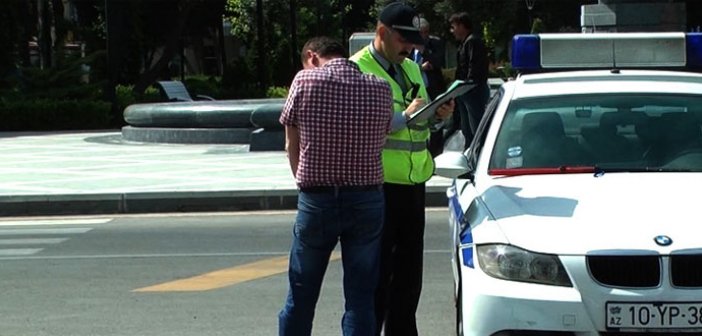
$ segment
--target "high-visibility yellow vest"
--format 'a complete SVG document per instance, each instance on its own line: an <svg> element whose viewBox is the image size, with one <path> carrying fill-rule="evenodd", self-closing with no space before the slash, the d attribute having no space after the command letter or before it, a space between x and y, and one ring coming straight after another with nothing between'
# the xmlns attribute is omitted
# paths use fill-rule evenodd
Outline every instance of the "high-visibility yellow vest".
<svg viewBox="0 0 702 336"><path fill-rule="evenodd" d="M434 171L434 162L427 147L430 134L429 125L426 121L413 126L403 128L395 132L388 134L385 146L382 152L382 159L385 182L397 184L416 184L425 182L430 179ZM357 63L362 72L373 74L389 82L392 89L395 113L402 113L412 101L409 96L405 97L402 89L373 56L367 46L349 58ZM428 95L419 66L414 62L406 58L400 66L404 72L406 81L408 80L412 83L406 83L408 88L415 84L419 86L418 96L429 102Z"/></svg>

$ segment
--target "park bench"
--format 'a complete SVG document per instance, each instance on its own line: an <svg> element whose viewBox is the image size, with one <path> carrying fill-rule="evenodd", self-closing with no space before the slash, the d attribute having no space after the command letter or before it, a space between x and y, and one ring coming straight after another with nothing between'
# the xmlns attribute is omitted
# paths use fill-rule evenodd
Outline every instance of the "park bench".
<svg viewBox="0 0 702 336"><path fill-rule="evenodd" d="M184 84L180 81L158 81L157 86L162 97L169 101L174 102L181 101L188 102L186 101L205 100L216 100L210 96L202 95L196 95L194 100L189 93L187 89Z"/></svg>

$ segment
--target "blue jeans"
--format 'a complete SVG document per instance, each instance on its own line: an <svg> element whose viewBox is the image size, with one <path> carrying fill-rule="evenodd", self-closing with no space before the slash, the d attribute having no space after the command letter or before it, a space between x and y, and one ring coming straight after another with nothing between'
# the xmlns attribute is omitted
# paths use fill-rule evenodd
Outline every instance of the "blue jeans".
<svg viewBox="0 0 702 336"><path fill-rule="evenodd" d="M377 190L367 191L340 191L320 193L299 192L298 211L293 231L293 237L289 265L289 289L285 305L279 315L279 336L302 335L307 336L311 334L315 308L330 256L338 241L341 242L345 312L342 319L343 335L372 335L375 329L374 296L378 280L380 243L384 216L384 198L380 185Z"/></svg>

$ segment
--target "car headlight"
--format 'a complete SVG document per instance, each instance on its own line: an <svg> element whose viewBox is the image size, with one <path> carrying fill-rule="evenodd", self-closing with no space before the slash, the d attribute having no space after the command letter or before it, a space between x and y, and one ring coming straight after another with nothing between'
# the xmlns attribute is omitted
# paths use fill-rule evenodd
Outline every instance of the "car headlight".
<svg viewBox="0 0 702 336"><path fill-rule="evenodd" d="M548 254L542 254L528 251L514 246L502 244L477 245L477 250L478 262L483 272L493 277L506 280L545 284L559 286L572 287L572 284L562 264L557 256Z"/></svg>

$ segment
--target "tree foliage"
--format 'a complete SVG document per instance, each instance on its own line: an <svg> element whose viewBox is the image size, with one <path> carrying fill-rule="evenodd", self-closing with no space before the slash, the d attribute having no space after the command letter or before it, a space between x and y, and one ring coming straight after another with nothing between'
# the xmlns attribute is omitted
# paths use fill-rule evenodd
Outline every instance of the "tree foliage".
<svg viewBox="0 0 702 336"><path fill-rule="evenodd" d="M0 88L8 86L7 77L11 75L18 66L19 59L16 56L20 48L21 40L20 27L22 26L20 12L21 0L13 0L0 2Z"/></svg>
<svg viewBox="0 0 702 336"><path fill-rule="evenodd" d="M84 42L86 55L103 55L83 60L90 63L93 79L105 79L111 73L114 84L133 85L137 92L141 92L156 79L173 75L173 67L180 64L181 52L184 44L191 44L205 36L215 36L223 17L231 23L231 33L240 43L241 47L235 61L226 66L222 83L251 94L241 83L257 87L261 95L268 86L287 86L300 67L299 51L305 41L314 36L325 35L346 41L353 32L373 31L379 10L392 0L91 0L72 0L75 9L74 20L67 21L62 18L63 0L0 0L0 89L9 87L21 73L34 73L21 69L30 65L28 41L36 40L41 36L39 28L40 4L47 6L46 13L57 38L50 48L50 67L67 67L76 62L62 55L63 39L70 31L74 38ZM405 0L431 23L432 33L453 43L447 20L452 13L467 11L490 49L493 62L509 62L508 51L513 34L530 32L534 27L544 32L579 31L580 6L599 2L595 0L535 0L533 8L529 9L525 0ZM688 21L691 26L700 25L699 11L702 5L693 0L685 0L688 10ZM113 63L107 62L107 29L106 10L118 31L108 47L117 55L112 55Z"/></svg>
<svg viewBox="0 0 702 336"><path fill-rule="evenodd" d="M376 4L371 0L270 0L263 2L263 32L257 32L256 11L256 0L227 0L225 15L232 25L231 33L238 39L243 42L247 57L260 64L256 46L262 40L266 54L264 78L257 79L269 84L280 86L288 85L294 75L300 68L298 53L305 41L313 36L324 35L346 41L352 32L370 30L374 15L370 9ZM294 32L295 36L290 35Z"/></svg>

